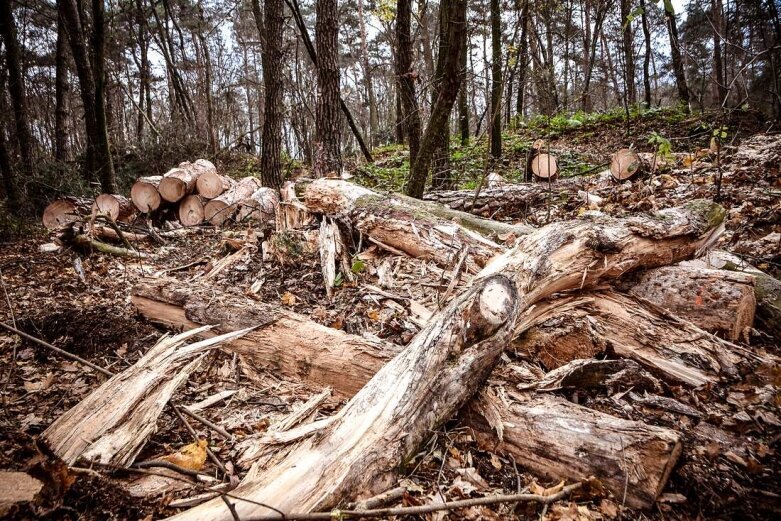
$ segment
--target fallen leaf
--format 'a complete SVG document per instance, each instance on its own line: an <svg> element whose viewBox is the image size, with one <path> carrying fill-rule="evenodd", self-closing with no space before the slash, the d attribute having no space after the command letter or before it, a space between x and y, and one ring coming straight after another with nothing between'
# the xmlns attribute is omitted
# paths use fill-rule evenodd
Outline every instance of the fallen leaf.
<svg viewBox="0 0 781 521"><path fill-rule="evenodd" d="M293 306L295 305L297 300L295 295L289 292L285 292L281 297L281 299L282 303L289 306Z"/></svg>
<svg viewBox="0 0 781 521"><path fill-rule="evenodd" d="M177 465L189 469L198 471L203 468L206 460L207 454L206 450L208 442L204 439L200 439L183 447L178 451L172 454L161 457L160 459Z"/></svg>

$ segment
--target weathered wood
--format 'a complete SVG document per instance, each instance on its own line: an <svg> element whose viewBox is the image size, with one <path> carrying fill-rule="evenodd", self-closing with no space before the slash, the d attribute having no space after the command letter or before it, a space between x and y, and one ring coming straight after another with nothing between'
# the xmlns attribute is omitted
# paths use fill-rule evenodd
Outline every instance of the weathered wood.
<svg viewBox="0 0 781 521"><path fill-rule="evenodd" d="M756 306L754 279L751 275L721 270L679 266L668 266L647 271L626 282L631 285L628 293L652 302L709 332L720 334L733 341L738 340L747 329L753 325Z"/></svg>
<svg viewBox="0 0 781 521"><path fill-rule="evenodd" d="M261 473L251 472L232 493L283 511L307 511L327 509L347 498L372 495L388 488L399 465L413 456L422 442L467 400L492 369L510 333L509 327L516 312L516 292L508 278L497 275L484 278L435 316L401 353L383 367L336 415L316 436L306 439L283 460ZM222 500L213 500L177 516L173 519L232 519L233 515ZM275 512L256 503L236 502L234 511L241 519Z"/></svg>
<svg viewBox="0 0 781 521"><path fill-rule="evenodd" d="M620 182L630 179L643 170L643 163L635 151L626 148L618 151L612 156L610 167L610 171L614 179Z"/></svg>
<svg viewBox="0 0 781 521"><path fill-rule="evenodd" d="M411 256L431 260L442 265L451 265L465 248L470 249L465 268L475 274L492 257L504 250L501 246L479 234L451 221L437 217L427 211L425 205L416 206L398 197L386 197L354 184L342 180L325 178L314 181L306 188L305 199L308 209L312 212L349 217L353 226L375 243L396 252L403 252Z"/></svg>
<svg viewBox="0 0 781 521"><path fill-rule="evenodd" d="M165 336L136 363L124 371L112 377L75 406L57 419L42 433L42 438L52 451L70 466L81 458L95 461L120 465L129 465L155 430L157 418L176 389L186 381L190 374L197 366L205 352L220 342L239 338L249 330L244 329L186 345L186 341L206 331L211 326L203 326L172 337Z"/></svg>
<svg viewBox="0 0 781 521"><path fill-rule="evenodd" d="M70 224L82 220L91 214L92 203L89 199L83 198L65 197L52 201L44 210L42 220L43 226L49 230L58 230L68 226Z"/></svg>
<svg viewBox="0 0 781 521"><path fill-rule="evenodd" d="M430 192L424 195L424 200L439 203L451 209L491 218L520 218L526 215L534 207L546 204L549 200L553 202L564 202L576 199L578 190L582 188L577 182L569 179L561 179L553 186L549 194L548 183L530 183L510 185L494 188L484 188L477 192L473 190L439 191Z"/></svg>
<svg viewBox="0 0 781 521"><path fill-rule="evenodd" d="M178 209L178 216L180 223L184 226L196 226L202 224L204 221L205 214L203 201L200 195L189 195L180 202Z"/></svg>
<svg viewBox="0 0 781 521"><path fill-rule="evenodd" d="M350 398L389 360L403 348L368 336L356 336L323 326L274 306L256 302L242 295L234 295L169 279L145 279L133 288L131 300L136 309L149 319L175 329L196 327L200 323L213 323L216 331L226 332L253 324L268 324L239 339L223 344L220 348L239 354L251 366L323 386L330 386L338 398ZM514 435L525 439L520 422L505 418L508 424L516 425L518 429L506 428L504 441L497 448L511 452L513 445L520 446L524 443L556 444L562 441L542 439L531 441L513 440ZM622 455L609 445L595 445L583 449L589 451L589 457L606 465L620 466L624 460ZM542 304L548 311L525 319L516 328L536 327L536 322L554 314L555 307ZM557 478L581 479L590 475L588 471L574 472L563 462L558 468L561 472ZM623 475L605 483L617 495L623 493ZM470 426L480 430L483 439L488 439L494 434L483 421L475 424L470 422ZM643 501L634 487L627 491L631 500ZM665 321L657 320L662 331L677 326L667 326ZM560 457L552 450L546 457L552 462ZM586 421L577 409L573 417L581 422ZM635 430L646 433L646 427L638 422ZM670 450L666 458L674 459L675 454ZM605 425L600 416L597 425ZM605 461L611 458L618 458L612 462ZM572 436L581 436L576 430ZM254 456L263 451L253 451ZM252 458L248 453L243 459ZM649 465L638 461L637 465Z"/></svg>
<svg viewBox="0 0 781 521"><path fill-rule="evenodd" d="M242 179L220 196L206 203L204 210L205 214L205 219L215 226L220 226L233 217L242 202L250 198L257 190L261 188L261 183L260 179L249 176Z"/></svg>
<svg viewBox="0 0 781 521"><path fill-rule="evenodd" d="M132 202L124 196L116 194L99 194L96 198L93 204L93 211L99 212L107 215L116 222L127 222L135 215L135 209Z"/></svg>
<svg viewBox="0 0 781 521"><path fill-rule="evenodd" d="M276 214L276 210L280 201L279 194L276 190L266 187L261 187L254 192L246 199L241 202L236 218L237 222L251 221L260 224L269 223L273 224Z"/></svg>
<svg viewBox="0 0 781 521"><path fill-rule="evenodd" d="M682 445L679 436L673 431L635 421L621 419L574 404L554 395L526 393L510 393L510 399L503 403L494 392L487 389L479 393L479 398L471 402L465 413L465 417L474 430L478 441L483 447L509 454L521 466L543 476L558 480L564 478L579 480L594 476L623 503L636 508L650 508L663 489L681 453ZM503 434L499 445L491 432L491 425Z"/></svg>
<svg viewBox="0 0 781 521"><path fill-rule="evenodd" d="M539 359L551 370L579 358L586 358L605 352L636 361L651 373L671 384L682 384L693 387L718 383L721 379L736 376L739 364L752 362L738 347L718 338L648 302L610 291L604 291L582 295L566 296L544 302L524 319L524 325L518 328L518 335L513 341L513 346L531 357Z"/></svg>
<svg viewBox="0 0 781 521"><path fill-rule="evenodd" d="M158 188L163 176L140 177L133 185L130 193L132 202L141 213L148 213L156 211L161 206L162 200Z"/></svg>

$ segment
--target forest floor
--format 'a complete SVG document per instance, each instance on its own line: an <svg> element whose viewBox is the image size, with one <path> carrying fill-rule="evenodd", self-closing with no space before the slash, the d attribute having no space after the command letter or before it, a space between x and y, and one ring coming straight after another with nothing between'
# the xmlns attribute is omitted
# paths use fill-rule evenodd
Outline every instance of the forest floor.
<svg viewBox="0 0 781 521"><path fill-rule="evenodd" d="M640 150L653 152L647 138L652 131L664 136L679 154L653 176L606 189L603 212L616 215L674 206L697 197L713 197L718 170L723 171L722 204L728 209L727 228L719 246L778 277L781 273L781 136L760 134L767 126L748 117L723 123L732 130L717 165L712 154L696 152L709 146L712 129L702 126L702 119L662 114L633 122L628 135L612 121L552 122L543 130L530 126L507 135L507 160L496 172L516 182L532 140L547 137L551 151L562 157L565 174L580 174L585 186L595 182L599 169L616 149L634 144ZM151 256L143 261L64 249L44 254L39 248L51 239L42 232L2 244L0 251L0 320L110 370L119 372L139 359L165 332L135 313L129 302L130 288L143 277L167 270L166 275L187 281L209 271L219 259L255 238L255 231L238 226L230 230L196 228L162 246L137 245ZM621 498L595 492L559 501L547 508L522 504L509 511L504 507L472 507L454 512L427 515L426 519L544 519L548 520L769 518L779 515L781 493L781 401L778 394L779 374L776 366L775 386L761 387L749 379L732 387L724 403L713 408L707 421L724 428L735 437L706 444L694 435L685 437L683 457L654 511L640 512L623 507ZM179 512L169 504L189 489L169 483L155 495L132 496L134 482L145 477L123 472L53 470L40 454L35 438L54 420L85 397L105 378L93 370L48 352L26 340L0 332L0 392L3 402L0 425L0 470L26 470L49 485L46 499L11 513L16 518L71 519L151 519ZM245 257L211 281L224 290L289 309L322 324L356 334L368 333L404 345L418 332L414 311L401 301L389 298L371 288L383 288L435 310L449 281L444 271L430 263L389 254L374 246L357 255L357 282L341 282L332 299L327 298L317 251L281 258L257 253ZM480 445L456 417L431 438L399 483L408 489L402 503L411 505L556 486L517 467L515 462ZM240 440L275 423L322 390L269 372L249 376L233 356L215 350L175 395L178 404L191 404L223 390L237 390L230 398L201 412ZM137 460L146 460L169 454L192 442L190 434L173 413L166 410ZM377 165L354 168L355 179L375 188L396 189L405 169L404 150L392 148L379 152ZM588 209L581 200L552 198L546 207L530 209L524 220L534 225L574 218ZM461 187L476 186L483 173L481 150L457 149L454 159ZM641 416L648 422L694 433L696 420L669 411L630 410L626 417ZM213 436L197 423L194 427L223 462L236 459L236 444ZM780 340L756 330L742 341L748 347L781 355ZM337 411L341 403L330 397L319 407L318 419ZM597 396L581 393L579 401L599 400ZM203 471L215 475L214 465L208 461ZM740 447L728 448L738 439Z"/></svg>

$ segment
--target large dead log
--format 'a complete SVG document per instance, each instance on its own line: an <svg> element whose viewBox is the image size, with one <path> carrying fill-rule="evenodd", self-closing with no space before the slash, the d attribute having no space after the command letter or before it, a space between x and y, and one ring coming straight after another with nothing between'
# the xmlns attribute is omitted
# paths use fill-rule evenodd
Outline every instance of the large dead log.
<svg viewBox="0 0 781 521"><path fill-rule="evenodd" d="M161 206L162 200L158 188L163 176L140 177L133 185L130 193L132 202L141 213L148 213L156 211Z"/></svg>
<svg viewBox="0 0 781 521"><path fill-rule="evenodd" d="M750 362L752 358L739 348L718 338L648 302L610 291L550 299L535 308L524 320L512 345L519 351L542 362L549 369L555 369L575 359L592 357L605 352L636 361L650 372L673 385L683 384L692 387L718 383L722 379L736 375L739 365Z"/></svg>
<svg viewBox="0 0 781 521"><path fill-rule="evenodd" d="M197 193L206 199L212 199L217 197L232 187L236 182L230 177L218 174L216 171L203 173L196 182Z"/></svg>
<svg viewBox="0 0 781 521"><path fill-rule="evenodd" d="M195 191L197 181L200 176L205 173L216 173L216 169L212 163L206 160L199 159L195 163L185 162L181 163L178 167L170 170L164 175L157 188L162 198L167 201L174 203L179 201L189 194Z"/></svg>
<svg viewBox="0 0 781 521"><path fill-rule="evenodd" d="M279 194L276 190L266 187L262 187L258 189L242 202L236 217L237 222L251 221L262 224L265 223L273 223L280 200Z"/></svg>
<svg viewBox="0 0 781 521"><path fill-rule="evenodd" d="M164 337L137 362L123 372L113 376L53 423L42 433L42 438L56 455L70 465L82 458L91 461L121 465L131 464L145 442L155 431L157 418L176 389L186 381L192 371L196 368L204 353L220 342L237 338L246 333L246 329L185 345L187 340L205 331L210 326L205 326L171 337Z"/></svg>
<svg viewBox="0 0 781 521"><path fill-rule="evenodd" d="M643 170L643 164L640 158L636 152L630 149L621 149L612 156L610 167L611 174L615 180L621 182L632 178Z"/></svg>
<svg viewBox="0 0 781 521"><path fill-rule="evenodd" d="M410 201L396 196L384 196L362 187L339 179L319 179L310 184L306 189L305 197L306 205L311 212L348 217L354 227L367 236L369 240L396 253L402 252L411 256L431 260L441 265L452 265L466 247L470 250L465 262L468 272L475 273L495 255L503 251L503 247L475 232L429 212L425 204L416 205Z"/></svg>
<svg viewBox="0 0 781 521"><path fill-rule="evenodd" d="M550 394L510 393L510 399L503 401L489 389L484 389L466 410L464 417L475 433L478 443L490 450L499 450L513 457L519 465L545 477L556 479L583 479L593 475L623 503L635 508L650 508L663 489L682 451L680 437L672 430L635 421L621 419L574 404L560 397ZM492 431L501 432L501 443L497 443L497 437Z"/></svg>
<svg viewBox="0 0 781 521"><path fill-rule="evenodd" d="M718 206L699 201L682 208L671 209L652 216L639 216L621 220L605 219L550 225L521 239L518 246L486 267L470 289L433 317L407 347L380 370L314 439L309 439L278 464L261 474L251 471L234 493L257 503L240 502L233 513L222 501L211 501L179 516L183 519L226 519L272 513L271 509L257 505L262 502L284 510L308 511L330 507L347 498L375 492L386 484L399 462L412 455L427 434L453 415L489 373L512 332L517 317L535 303L553 293L580 287L587 287L643 265L656 265L685 257L713 241L725 212Z"/></svg>
<svg viewBox="0 0 781 521"><path fill-rule="evenodd" d="M178 209L178 216L180 223L184 226L196 226L202 224L205 216L203 200L200 195L189 195L180 202Z"/></svg>
<svg viewBox="0 0 781 521"><path fill-rule="evenodd" d="M570 200L577 200L577 191L583 189L576 181L565 179L559 181L549 189L547 183L519 184L493 188L484 188L477 192L473 190L441 191L430 192L424 195L424 200L439 203L451 209L491 218L521 218L528 214L530 209L543 205L550 201L554 203L566 202Z"/></svg>
<svg viewBox="0 0 781 521"><path fill-rule="evenodd" d="M670 266L647 271L628 280L630 294L643 298L695 324L709 332L718 333L733 341L738 339L753 323L756 305L754 277L748 274L732 273L720 270L681 266Z"/></svg>
<svg viewBox="0 0 781 521"><path fill-rule="evenodd" d="M269 324L221 346L227 351L239 353L250 366L329 387L341 398L350 398L389 360L400 351L401 347L370 337L355 336L317 324L300 316L248 298L169 279L146 279L134 287L131 298L135 307L147 318L175 329L195 327L203 323L216 324L215 331L231 331L253 324ZM676 444L643 442L655 436L665 441L675 437L672 431L649 427L640 422L622 422L551 396L562 420L561 430L570 425L570 432L563 438L530 438L523 428L522 418L527 414L522 403L513 405L516 412L502 410L503 437L497 448L511 454L524 466L534 458L540 466L543 457L549 475L561 479L580 480L608 468L619 468L623 465L643 470L649 481L628 488L628 504L648 506L653 502L650 491L664 480L659 470L673 465L677 457ZM635 449L620 452L613 444L591 444L591 433L607 430L615 422L622 426L626 446ZM607 488L617 495L624 494L625 473L599 474ZM479 439L498 441L486 421L468 416L469 426L477 430ZM556 316L556 306L542 305L545 311L530 317L516 327L523 329ZM669 336L677 326L657 318L654 332L647 335ZM579 454L588 453L580 465L572 466L568 459L573 448L579 448ZM490 411L494 406L481 395L472 409L476 411ZM521 449L533 444L537 449L530 452ZM600 467L588 466L589 461L597 462ZM632 308L640 304L630 298ZM565 423L568 416L573 423Z"/></svg>
<svg viewBox="0 0 781 521"><path fill-rule="evenodd" d="M207 203L204 209L205 215L205 219L215 226L220 226L234 216L242 202L250 198L256 191L262 187L260 180L254 177L249 176L242 179L223 194Z"/></svg>
<svg viewBox="0 0 781 521"><path fill-rule="evenodd" d="M93 210L107 215L115 221L122 222L126 222L130 220L135 213L135 209L131 201L122 195L114 194L99 194L96 198L93 204Z"/></svg>

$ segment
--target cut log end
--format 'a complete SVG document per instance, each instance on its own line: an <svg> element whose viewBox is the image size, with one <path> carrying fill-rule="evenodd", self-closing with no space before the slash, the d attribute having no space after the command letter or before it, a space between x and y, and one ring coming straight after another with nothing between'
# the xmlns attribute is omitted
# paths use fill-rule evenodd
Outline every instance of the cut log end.
<svg viewBox="0 0 781 521"><path fill-rule="evenodd" d="M207 203L204 208L204 218L215 226L220 226L232 216L235 209L235 205L230 205L223 201L217 200L212 200Z"/></svg>
<svg viewBox="0 0 781 521"><path fill-rule="evenodd" d="M198 194L207 199L212 199L221 195L232 186L231 179L228 177L219 175L216 171L207 171L199 176L196 182L196 186Z"/></svg>
<svg viewBox="0 0 781 521"><path fill-rule="evenodd" d="M534 176L540 179L546 179L555 180L558 176L559 171L556 157L550 154L540 153L535 156L531 163L531 169Z"/></svg>
<svg viewBox="0 0 781 521"><path fill-rule="evenodd" d="M126 221L133 215L134 211L133 206L129 200L123 196L114 194L100 194L95 200L93 206L93 210L109 216L112 220L119 221Z"/></svg>
<svg viewBox="0 0 781 521"><path fill-rule="evenodd" d="M43 224L47 229L52 230L58 229L78 220L79 216L77 205L72 201L64 199L58 199L49 204L45 209L42 218Z"/></svg>
<svg viewBox="0 0 781 521"><path fill-rule="evenodd" d="M203 223L205 215L204 206L199 195L190 195L183 199L179 206L178 214L180 222L184 226L196 226Z"/></svg>
<svg viewBox="0 0 781 521"><path fill-rule="evenodd" d="M145 213L154 212L160 207L162 200L157 188L162 178L158 176L139 178L134 184L131 189L131 199L133 203L140 212Z"/></svg>
<svg viewBox="0 0 781 521"><path fill-rule="evenodd" d="M186 196L188 192L188 186L187 182L177 177L172 176L174 172L181 171L181 169L174 169L165 176L160 182L158 189L160 194L163 199L169 202L177 202Z"/></svg>
<svg viewBox="0 0 781 521"><path fill-rule="evenodd" d="M637 153L630 149L621 149L613 155L610 167L610 171L614 179L621 181L627 180L632 178L642 170L642 163Z"/></svg>

